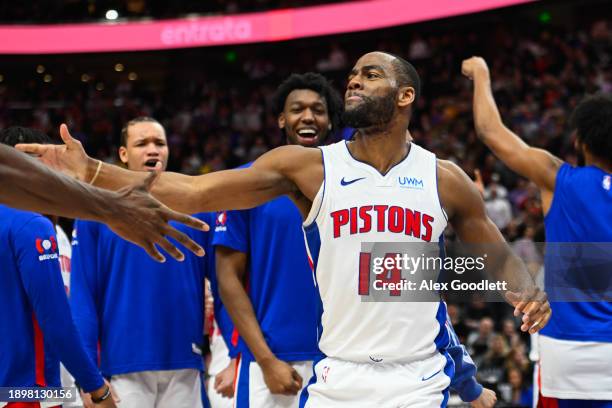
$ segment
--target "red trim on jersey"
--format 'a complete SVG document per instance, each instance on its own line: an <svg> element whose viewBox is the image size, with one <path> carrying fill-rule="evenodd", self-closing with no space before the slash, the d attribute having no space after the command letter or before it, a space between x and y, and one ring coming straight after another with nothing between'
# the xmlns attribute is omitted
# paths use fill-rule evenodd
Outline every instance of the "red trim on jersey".
<svg viewBox="0 0 612 408"><path fill-rule="evenodd" d="M239 334L238 330L234 327L232 331L231 339L231 343L233 347L236 347L238 344L239 338Z"/></svg>
<svg viewBox="0 0 612 408"><path fill-rule="evenodd" d="M234 387L233 407L235 408L237 403L237 385L238 387L237 381L239 373L241 360L241 354L239 353L236 358L235 371L234 376L233 389Z"/></svg>
<svg viewBox="0 0 612 408"><path fill-rule="evenodd" d="M215 319L214 312L215 311L211 312L207 319L208 321L208 334L211 339L214 336L215 332Z"/></svg>
<svg viewBox="0 0 612 408"><path fill-rule="evenodd" d="M47 386L45 375L45 358L44 343L43 334L37 321L36 317L32 314L34 341L35 371L35 380L36 384L43 387Z"/></svg>
<svg viewBox="0 0 612 408"><path fill-rule="evenodd" d="M6 404L5 408L40 408L41 406L39 402L12 402L7 405ZM56 406L50 408L59 408L63 407L60 405Z"/></svg>

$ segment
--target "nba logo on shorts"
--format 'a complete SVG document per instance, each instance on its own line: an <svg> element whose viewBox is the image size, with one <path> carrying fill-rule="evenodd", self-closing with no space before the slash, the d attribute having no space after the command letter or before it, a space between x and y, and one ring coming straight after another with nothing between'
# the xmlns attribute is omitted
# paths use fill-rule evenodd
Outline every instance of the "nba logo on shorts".
<svg viewBox="0 0 612 408"><path fill-rule="evenodd" d="M219 232L220 231L222 232L227 230L226 224L227 218L227 213L224 211L218 213L216 218L215 225L216 223L215 232Z"/></svg>
<svg viewBox="0 0 612 408"><path fill-rule="evenodd" d="M612 182L612 177L609 175L605 175L603 179L602 184L603 188L608 191L610 190Z"/></svg>
<svg viewBox="0 0 612 408"><path fill-rule="evenodd" d="M323 369L321 377L322 378L324 383L326 383L329 374L330 368L329 366L325 366Z"/></svg>

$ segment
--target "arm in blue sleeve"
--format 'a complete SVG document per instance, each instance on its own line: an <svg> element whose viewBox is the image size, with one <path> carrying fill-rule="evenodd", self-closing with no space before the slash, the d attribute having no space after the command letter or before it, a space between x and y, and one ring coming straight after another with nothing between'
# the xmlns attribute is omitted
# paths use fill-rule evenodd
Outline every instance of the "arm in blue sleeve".
<svg viewBox="0 0 612 408"><path fill-rule="evenodd" d="M99 323L97 309L97 295L98 291L97 276L97 250L98 224L92 222L77 220L74 225L75 230L72 245L70 303L73 319L82 339L86 350L91 360L97 364L98 358Z"/></svg>
<svg viewBox="0 0 612 408"><path fill-rule="evenodd" d="M72 319L58 261L57 242L52 224L45 218L41 216L32 219L15 233L14 241L17 260L22 282L46 341L56 355L80 384L87 393L100 388L103 384L103 378L93 361L88 357Z"/></svg>
<svg viewBox="0 0 612 408"><path fill-rule="evenodd" d="M218 213L216 218L212 246L221 245L245 253L249 253L249 218L250 210L235 210L233 211L226 211Z"/></svg>
<svg viewBox="0 0 612 408"><path fill-rule="evenodd" d="M447 351L454 362L455 366L455 372L451 381L450 388L459 394L460 398L465 402L470 402L475 400L479 397L483 390L483 386L476 381L476 374L477 368L466 349L460 342L455 332L449 317L447 315L447 320L446 324L450 337L450 343Z"/></svg>

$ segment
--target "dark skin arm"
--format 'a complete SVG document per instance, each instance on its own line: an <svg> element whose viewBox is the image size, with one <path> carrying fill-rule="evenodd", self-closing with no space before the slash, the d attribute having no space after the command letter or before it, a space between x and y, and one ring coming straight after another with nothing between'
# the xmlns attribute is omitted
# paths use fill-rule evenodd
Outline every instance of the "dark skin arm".
<svg viewBox="0 0 612 408"><path fill-rule="evenodd" d="M99 220L105 217L104 200L109 198L107 193L64 176L58 175L32 158L4 145L0 145L0 199L3 204L34 212L56 214L72 218L83 218ZM64 195L71 195L71 202L65 202Z"/></svg>
<svg viewBox="0 0 612 408"><path fill-rule="evenodd" d="M272 394L296 395L302 388L302 379L296 371L289 364L276 358L268 346L256 317L254 310L243 284L247 263L247 254L222 246L216 246L216 268L221 298L238 331L248 346L262 370L266 384Z"/></svg>
<svg viewBox="0 0 612 408"><path fill-rule="evenodd" d="M198 220L171 210L154 199L148 192L155 179L154 173L134 184L128 185L123 190L116 192L107 191L87 185L71 178L54 172L34 159L7 146L0 145L0 201L5 204L26 210L72 218L82 218L106 223L115 232L124 238L142 247L156 260L163 262L164 258L155 246L157 244L177 259L183 259L183 254L164 237L171 236L188 248L198 254L203 255L202 248L182 233L168 225L168 221L174 220L199 229L207 228L205 224Z"/></svg>
<svg viewBox="0 0 612 408"><path fill-rule="evenodd" d="M483 244L482 251L477 249L477 253L488 253L487 263L487 270L494 275L495 279L507 281L510 290L517 293L506 293L506 298L515 308L515 314L524 313L521 329L533 333L544 327L550 318L551 310L545 293L540 291L535 285L523 262L513 254L499 230L486 214L484 203L475 185L461 169L450 161L438 160L438 189L441 201L451 224L461 241L468 244Z"/></svg>
<svg viewBox="0 0 612 408"><path fill-rule="evenodd" d="M544 213L546 214L551 204L555 186L556 175L563 161L549 152L543 149L531 147L503 124L491 88L491 81L488 67L485 61L479 57L473 57L464 61L462 65L462 73L474 81L474 96L473 101L474 121L477 135L498 158L513 171L534 182L540 188Z"/></svg>
<svg viewBox="0 0 612 408"><path fill-rule="evenodd" d="M222 171L199 176L190 176L169 172L162 173L152 189L152 194L169 207L181 212L190 213L251 208L284 194L301 195L311 203L323 181L323 169L320 149L292 145L279 147L268 152L256 160L250 168ZM68 175L88 182L94 178L100 162L87 156L80 142L71 137L66 126L62 124L60 132L65 145L17 145L19 149L39 156L45 164ZM140 172L130 171L119 167L103 163L95 180L95 185L106 189L115 190L142 180L147 175ZM301 210L306 211L309 204L299 206Z"/></svg>

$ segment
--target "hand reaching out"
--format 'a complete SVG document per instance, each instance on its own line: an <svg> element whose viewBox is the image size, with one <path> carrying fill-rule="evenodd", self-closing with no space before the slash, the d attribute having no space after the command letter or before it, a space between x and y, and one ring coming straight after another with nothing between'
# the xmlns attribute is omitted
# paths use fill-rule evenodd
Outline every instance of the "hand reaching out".
<svg viewBox="0 0 612 408"><path fill-rule="evenodd" d="M138 245L145 249L150 256L160 262L164 262L165 258L154 245L158 245L177 260L183 260L185 255L165 237L170 236L197 255L204 256L204 249L192 240L188 236L169 225L168 221L176 221L196 229L209 230L208 225L197 219L172 210L154 198L149 192L158 174L153 172L141 183L123 189L117 192L117 199L111 202L105 217L104 221L116 233L125 239Z"/></svg>

